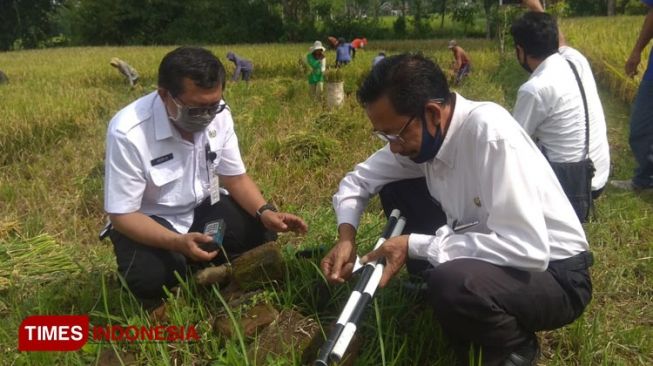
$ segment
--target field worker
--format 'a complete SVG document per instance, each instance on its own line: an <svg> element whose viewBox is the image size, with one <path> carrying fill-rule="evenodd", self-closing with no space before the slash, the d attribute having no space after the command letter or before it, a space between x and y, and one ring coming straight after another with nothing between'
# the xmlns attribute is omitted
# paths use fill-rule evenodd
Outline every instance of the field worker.
<svg viewBox="0 0 653 366"><path fill-rule="evenodd" d="M470 60L463 48L459 46L455 40L449 40L448 48L452 51L454 59L453 71L454 77L454 85L459 85L462 79L468 75L471 69L471 65Z"/></svg>
<svg viewBox="0 0 653 366"><path fill-rule="evenodd" d="M336 49L336 67L341 67L346 65L350 63L352 59L352 55L355 50L351 44L346 42L345 38L340 38L338 47Z"/></svg>
<svg viewBox="0 0 653 366"><path fill-rule="evenodd" d="M167 54L159 66L158 89L132 103L117 113L110 122L107 133L104 192L104 206L112 224L111 235L119 271L134 295L147 307L158 305L164 295L163 287L171 288L177 284L174 271L185 277L188 264L221 263L225 257L221 252L201 249L213 238L202 233L206 223L222 218L226 223L223 247L230 259L275 237L275 232L305 232L307 227L302 219L294 215L280 212L262 196L258 187L247 174L241 156L230 110L223 98L226 78L224 66L209 50L195 47L180 47Z"/></svg>
<svg viewBox="0 0 653 366"><path fill-rule="evenodd" d="M377 56L373 59L372 66L374 66L377 64L386 57L386 56L385 52L381 51L383 52L379 52Z"/></svg>
<svg viewBox="0 0 653 366"><path fill-rule="evenodd" d="M364 38L357 38L353 39L351 43L354 48L357 49L364 49L367 44L367 39L363 37Z"/></svg>
<svg viewBox="0 0 653 366"><path fill-rule="evenodd" d="M127 63L119 58L113 57L110 61L110 65L114 67L123 75L127 78L132 88L136 84L139 78L139 75L137 71Z"/></svg>
<svg viewBox="0 0 653 366"><path fill-rule="evenodd" d="M228 52L226 56L228 60L235 64L235 69L234 73L232 77L232 81L238 81L240 77L244 81L248 82L250 78L253 71L253 63L249 60L241 58L232 52Z"/></svg>
<svg viewBox="0 0 653 366"><path fill-rule="evenodd" d="M352 53L352 59L355 58L356 52L359 49L364 49L367 45L367 39L363 37L361 38L356 38L352 40L351 44L353 48Z"/></svg>
<svg viewBox="0 0 653 366"><path fill-rule="evenodd" d="M324 74L326 67L325 49L320 41L315 41L313 45L309 48L309 52L306 57L307 63L309 65L311 72L308 77L309 86L311 90L311 94L316 97L322 94L324 81Z"/></svg>
<svg viewBox="0 0 653 366"><path fill-rule="evenodd" d="M494 103L472 101L450 91L445 75L435 63L421 55L403 54L389 57L372 69L356 93L371 122L375 135L387 143L344 177L333 200L338 226L338 241L320 263L325 276L332 283L342 282L350 276L356 255L356 233L360 218L370 198L378 191L385 213L397 207L408 220L403 235L386 240L382 246L360 258L363 263L385 257L386 264L380 283L381 288L407 263L409 272L425 268L421 273L427 287L427 297L444 332L451 340L459 365L469 365L470 343L476 347L476 361L480 349L483 365L534 365L538 352L536 331L560 328L578 318L591 298L591 284L588 268L593 261L583 229L551 168L532 140L506 110ZM438 212L442 210L447 214L444 220Z"/></svg>
<svg viewBox="0 0 653 366"><path fill-rule="evenodd" d="M653 56L649 56L648 65L640 84L632 109L630 119L630 126L629 143L637 164L633 177L628 180L615 180L610 183L617 187L637 191L653 189L653 102ZM641 59L641 53L653 37L653 0L641 0L649 9L637 40L625 65L626 75L632 77L637 74L637 69Z"/></svg>
<svg viewBox="0 0 653 366"><path fill-rule="evenodd" d="M532 9L539 9L526 13L512 23L511 32L514 39L518 62L531 76L519 89L513 113L515 118L537 143L556 173L579 218L583 223L587 220L592 202L602 191L608 179L610 163L605 117L591 68L586 58L577 50L568 46L559 32L555 19L551 15L544 13L538 0L524 2ZM593 178L587 152L596 170Z"/></svg>
<svg viewBox="0 0 653 366"><path fill-rule="evenodd" d="M329 36L327 39L327 42L330 49L334 50L337 48L338 44L338 40L337 38L333 36Z"/></svg>

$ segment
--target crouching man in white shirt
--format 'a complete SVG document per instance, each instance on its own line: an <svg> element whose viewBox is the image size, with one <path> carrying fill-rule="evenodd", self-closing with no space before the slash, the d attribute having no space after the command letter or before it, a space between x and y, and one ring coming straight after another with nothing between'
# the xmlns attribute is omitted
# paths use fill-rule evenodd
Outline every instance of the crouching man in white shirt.
<svg viewBox="0 0 653 366"><path fill-rule="evenodd" d="M517 59L521 66L532 75L519 89L513 112L513 116L536 142L548 159L582 222L587 221L592 201L600 195L608 179L610 168L610 158L605 117L589 61L577 50L568 46L553 17L545 12L538 0L522 0L530 10L515 21L510 29L514 39ZM595 169L593 178L582 163L588 156L591 160Z"/></svg>
<svg viewBox="0 0 653 366"><path fill-rule="evenodd" d="M436 64L420 55L405 54L390 57L373 68L358 91L358 99L366 111L376 134L388 143L345 176L333 198L338 224L339 240L321 262L323 273L333 283L344 282L351 274L356 253L356 231L360 217L369 199L387 184L407 179L424 178L428 189L423 193L406 191L404 197L416 201L437 200L446 214L446 225L422 229L429 234L408 233L388 240L378 249L363 256L363 263L385 257L387 262L380 284L383 288L408 259L427 261L430 266L422 274L428 288L428 298L443 329L451 340L460 365L468 365L469 348L472 344L477 354L481 349L483 365L534 365L539 351L535 331L554 329L570 323L580 316L591 298L592 288L588 268L593 262L582 227L549 164L528 135L505 109L493 103L471 101L450 91L444 74ZM457 229L475 223L466 230Z"/></svg>
<svg viewBox="0 0 653 366"><path fill-rule="evenodd" d="M256 184L247 174L240 153L231 113L222 96L225 88L225 70L221 62L208 50L196 47L180 47L165 55L159 67L158 90L139 99L117 113L108 126L106 145L104 206L113 226L109 234L113 243L119 271L132 293L148 308L158 305L164 295L164 287L170 288L178 283L176 272L183 277L188 273L189 264L220 263L225 261L224 251L232 259L242 253L276 237L275 233L287 231L304 232L308 229L303 219L291 214L278 212L274 206L266 202ZM214 238L203 233L206 224L219 219L226 221L222 247L210 245Z"/></svg>

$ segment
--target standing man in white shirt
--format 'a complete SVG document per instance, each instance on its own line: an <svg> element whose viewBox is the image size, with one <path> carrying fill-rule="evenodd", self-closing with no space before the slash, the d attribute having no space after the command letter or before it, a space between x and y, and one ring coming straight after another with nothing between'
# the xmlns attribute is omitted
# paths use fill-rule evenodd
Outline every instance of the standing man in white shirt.
<svg viewBox="0 0 653 366"><path fill-rule="evenodd" d="M431 267L422 273L428 288L428 298L444 331L451 339L460 365L468 365L469 348L472 344L477 355L481 348L483 365L534 365L538 352L535 331L558 328L575 320L591 299L591 282L588 269L593 260L582 227L551 168L531 139L506 110L493 103L472 101L450 91L444 73L436 64L420 55L405 54L389 57L372 69L358 91L358 99L366 111L376 135L388 143L343 178L333 199L338 225L338 241L322 261L321 266L326 278L333 283L343 282L350 276L356 256L356 233L360 217L370 198L389 183L409 179L426 179L426 192L404 191L405 199L420 202L436 199L446 214L446 224L421 228L426 234L411 233L389 239L378 249L363 256L363 263L385 257L386 264L380 284L382 288L401 269L407 259L427 261Z"/></svg>
<svg viewBox="0 0 653 366"><path fill-rule="evenodd" d="M523 2L531 11L525 14L514 22L511 29L515 44L517 58L520 64L532 76L519 89L513 115L526 131L536 142L552 165L580 219L584 222L588 215L591 201L600 195L607 181L610 168L610 157L605 118L602 106L590 65L585 57L575 49L568 46L558 29L555 19L544 12L539 0L524 0ZM591 181L591 192L579 192L579 188L587 191L587 186L579 187L584 183L575 177L567 179L568 175L576 173L560 170L562 165L583 161L587 156L587 142L589 146L589 155L596 170ZM579 84L572 69L572 64L577 70L585 95L590 136L586 136L586 112ZM583 169L582 165L574 165L575 170Z"/></svg>
<svg viewBox="0 0 653 366"><path fill-rule="evenodd" d="M178 283L174 273L185 277L188 263L223 262L225 256L216 249L201 249L214 238L202 234L205 224L221 218L227 223L222 249L230 258L276 237L275 232L290 231L305 232L307 228L303 220L295 215L278 212L274 206L266 202L256 184L247 174L241 157L230 111L223 98L225 83L225 70L221 62L208 50L195 47L180 47L166 54L159 67L158 90L140 98L117 113L109 123L106 145L104 206L113 226L109 234L113 243L119 271L134 294L147 307L159 305L164 294L163 286L170 288Z"/></svg>

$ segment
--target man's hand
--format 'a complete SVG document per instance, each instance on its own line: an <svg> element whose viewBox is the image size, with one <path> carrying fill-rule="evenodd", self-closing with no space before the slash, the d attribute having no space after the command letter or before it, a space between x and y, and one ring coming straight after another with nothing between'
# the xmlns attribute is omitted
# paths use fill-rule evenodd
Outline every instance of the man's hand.
<svg viewBox="0 0 653 366"><path fill-rule="evenodd" d="M628 59L625 64L625 69L626 75L630 77L634 77L638 72L638 65L640 64L641 60L641 54L636 52L633 52Z"/></svg>
<svg viewBox="0 0 653 366"><path fill-rule="evenodd" d="M192 260L198 262L204 262L212 260L217 255L219 251L207 252L199 248L198 244L209 243L214 239L210 236L195 232L191 232L186 234L180 235L176 238L173 246L176 250Z"/></svg>
<svg viewBox="0 0 653 366"><path fill-rule="evenodd" d="M265 210L260 217L262 224L269 230L276 232L281 232L294 231L292 232L303 234L307 232L307 224L299 217L292 214L280 212L275 212L271 210Z"/></svg>
<svg viewBox="0 0 653 366"><path fill-rule="evenodd" d="M350 240L341 240L333 247L321 261L321 268L328 282L333 283L343 283L351 276L355 261L356 261L356 246L354 242Z"/></svg>
<svg viewBox="0 0 653 366"><path fill-rule="evenodd" d="M365 263L386 257L386 262L379 285L379 286L384 288L391 278L396 275L405 263L408 255L408 235L402 235L388 239L377 249L367 254L361 258L361 263Z"/></svg>

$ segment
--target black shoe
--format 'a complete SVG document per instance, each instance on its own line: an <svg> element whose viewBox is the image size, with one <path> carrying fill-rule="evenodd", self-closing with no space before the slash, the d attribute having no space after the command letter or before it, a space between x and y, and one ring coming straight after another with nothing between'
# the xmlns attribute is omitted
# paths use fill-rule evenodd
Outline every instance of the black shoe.
<svg viewBox="0 0 653 366"><path fill-rule="evenodd" d="M503 364L503 366L535 366L539 357L540 353L539 345L536 337L532 336L534 337L516 348L506 359Z"/></svg>

